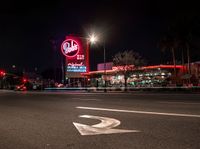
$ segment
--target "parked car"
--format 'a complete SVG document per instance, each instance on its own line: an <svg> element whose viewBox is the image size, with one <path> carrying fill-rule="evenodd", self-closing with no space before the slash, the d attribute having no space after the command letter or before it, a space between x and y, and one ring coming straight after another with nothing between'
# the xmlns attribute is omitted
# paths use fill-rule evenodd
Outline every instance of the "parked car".
<svg viewBox="0 0 200 149"><path fill-rule="evenodd" d="M43 89L43 85L40 83L41 84L37 83L33 83L35 84L32 84L32 90L42 90Z"/></svg>
<svg viewBox="0 0 200 149"><path fill-rule="evenodd" d="M66 87L63 85L65 84L60 83L55 83L55 87L60 88Z"/></svg>
<svg viewBox="0 0 200 149"><path fill-rule="evenodd" d="M27 87L23 84L21 85L16 85L14 90L17 91L26 91L27 89Z"/></svg>

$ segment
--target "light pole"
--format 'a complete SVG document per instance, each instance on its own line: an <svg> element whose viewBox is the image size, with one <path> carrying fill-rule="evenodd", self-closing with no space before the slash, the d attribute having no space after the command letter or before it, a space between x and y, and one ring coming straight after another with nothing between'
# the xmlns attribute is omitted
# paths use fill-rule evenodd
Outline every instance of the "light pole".
<svg viewBox="0 0 200 149"><path fill-rule="evenodd" d="M107 92L106 87L107 87L107 83L106 85L107 81L106 68L106 54L105 43L105 39L103 44L104 56L104 92Z"/></svg>
<svg viewBox="0 0 200 149"><path fill-rule="evenodd" d="M103 58L104 62L104 92L107 92L107 88L106 90L107 85L107 81L106 68L106 51L105 44L105 40L104 38L103 45L103 54L104 60ZM94 33L90 35L89 38L90 43L95 44L98 40L98 38Z"/></svg>

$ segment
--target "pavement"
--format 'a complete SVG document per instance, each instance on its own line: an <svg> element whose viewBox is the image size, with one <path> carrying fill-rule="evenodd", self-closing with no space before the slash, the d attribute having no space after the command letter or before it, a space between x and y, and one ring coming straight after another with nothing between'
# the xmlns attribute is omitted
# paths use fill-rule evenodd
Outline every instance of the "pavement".
<svg viewBox="0 0 200 149"><path fill-rule="evenodd" d="M108 93L60 92L24 92L0 91L0 149L103 149L191 149L200 149L200 94L162 93L117 93L118 92Z"/></svg>

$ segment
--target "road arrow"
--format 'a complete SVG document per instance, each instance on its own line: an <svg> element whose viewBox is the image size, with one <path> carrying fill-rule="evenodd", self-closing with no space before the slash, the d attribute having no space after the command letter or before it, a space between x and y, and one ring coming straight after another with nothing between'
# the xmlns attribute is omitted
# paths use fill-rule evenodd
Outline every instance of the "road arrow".
<svg viewBox="0 0 200 149"><path fill-rule="evenodd" d="M122 133L137 132L141 132L137 130L131 130L115 129L112 128L119 126L121 122L119 120L111 118L106 117L102 117L89 115L82 115L78 117L84 118L95 119L102 121L98 124L92 125L93 126L77 123L73 122L74 125L77 129L81 135L96 135L105 134Z"/></svg>

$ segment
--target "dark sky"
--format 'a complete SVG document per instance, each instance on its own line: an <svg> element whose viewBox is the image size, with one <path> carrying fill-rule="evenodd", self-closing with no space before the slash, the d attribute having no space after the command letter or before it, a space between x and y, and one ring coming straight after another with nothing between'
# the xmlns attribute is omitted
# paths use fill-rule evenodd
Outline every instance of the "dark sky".
<svg viewBox="0 0 200 149"><path fill-rule="evenodd" d="M71 1L66 0L46 1L19 1L8 0L1 2L0 7L0 67L10 67L14 64L18 67L26 69L31 71L35 67L41 70L49 67L53 67L55 64L59 65L57 58L61 58L60 54L60 44L68 34L75 34L86 37L88 33L94 30L102 35L105 40L106 52L108 61L111 61L112 56L119 51L128 50L133 50L138 52L148 60L149 64L159 64L161 61L161 52L157 45L158 42L168 28L171 23L180 17L189 16L189 17L199 19L198 6L194 3L190 2L163 0L156 1L150 0L134 0L130 1L122 0L81 0ZM96 63L103 61L103 57L102 44L100 43L96 46L91 48L91 65L94 70Z"/></svg>

